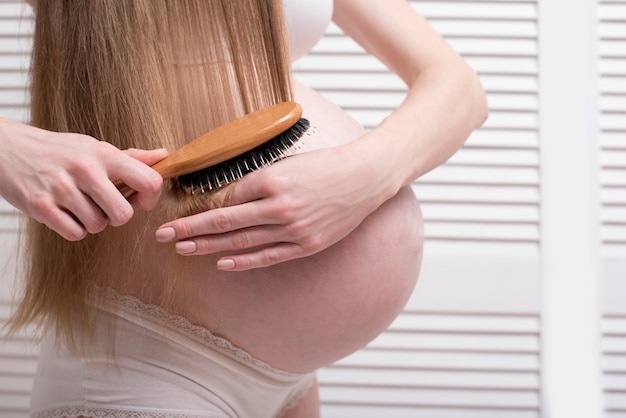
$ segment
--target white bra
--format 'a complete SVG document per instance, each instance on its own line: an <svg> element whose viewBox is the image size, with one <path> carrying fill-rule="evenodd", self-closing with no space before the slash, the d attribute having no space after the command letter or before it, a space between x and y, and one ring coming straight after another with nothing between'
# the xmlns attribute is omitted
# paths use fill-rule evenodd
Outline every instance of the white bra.
<svg viewBox="0 0 626 418"><path fill-rule="evenodd" d="M313 47L323 36L332 17L333 9L333 0L284 0L285 15L285 19L288 35L291 58L294 61L309 52Z"/></svg>

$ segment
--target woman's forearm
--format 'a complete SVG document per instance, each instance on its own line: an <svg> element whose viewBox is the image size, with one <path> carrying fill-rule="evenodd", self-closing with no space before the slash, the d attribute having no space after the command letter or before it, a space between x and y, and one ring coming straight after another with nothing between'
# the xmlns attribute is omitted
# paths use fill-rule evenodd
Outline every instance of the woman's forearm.
<svg viewBox="0 0 626 418"><path fill-rule="evenodd" d="M459 149L472 131L483 123L487 116L487 105L484 91L475 72L468 65L406 0L335 0L334 21L351 37L385 64L407 84L409 91L403 103L396 109L377 127L354 144L357 151L363 158L372 157L380 159L378 177L387 183L387 194L394 192L443 163Z"/></svg>
<svg viewBox="0 0 626 418"><path fill-rule="evenodd" d="M488 112L484 92L475 73L466 65L461 62L453 62L448 65L444 64L423 71L411 87L403 103L386 118L382 123L358 141L354 145L363 149L363 155L368 154L383 160L380 166L382 179L386 179L390 192L410 183L448 160L464 143L471 132L485 121Z"/></svg>

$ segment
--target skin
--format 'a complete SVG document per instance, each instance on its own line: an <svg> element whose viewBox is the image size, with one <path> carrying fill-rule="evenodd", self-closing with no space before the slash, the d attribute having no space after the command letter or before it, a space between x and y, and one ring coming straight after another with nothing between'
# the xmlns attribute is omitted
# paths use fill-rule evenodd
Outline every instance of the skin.
<svg viewBox="0 0 626 418"><path fill-rule="evenodd" d="M245 177L233 187L227 207L171 221L161 226L155 234L158 242L176 242L176 252L185 256L226 253L217 259L217 268L226 271L241 271L269 266L312 255L331 246L347 236L370 214L398 193L400 189L447 160L463 143L471 131L482 123L488 115L485 96L476 74L405 0L336 0L333 19L347 33L396 73L409 87L409 93L403 103L375 129L344 145L295 157Z"/></svg>

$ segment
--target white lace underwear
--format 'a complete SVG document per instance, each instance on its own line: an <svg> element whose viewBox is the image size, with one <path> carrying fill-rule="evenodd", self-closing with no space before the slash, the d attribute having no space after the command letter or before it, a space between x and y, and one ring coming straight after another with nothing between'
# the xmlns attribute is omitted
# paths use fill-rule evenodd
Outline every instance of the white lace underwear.
<svg viewBox="0 0 626 418"><path fill-rule="evenodd" d="M232 345L228 340L213 334L205 328L193 324L183 317L169 314L158 306L144 304L136 298L107 292L107 302L96 330L96 348L94 353L82 357L74 356L63 346L58 347L49 335L44 338L31 399L31 417L36 418L191 418L280 417L284 411L298 402L315 380L314 374L297 374L275 368L255 358L245 351ZM113 333L113 357L105 343ZM110 320L114 327L107 326Z"/></svg>

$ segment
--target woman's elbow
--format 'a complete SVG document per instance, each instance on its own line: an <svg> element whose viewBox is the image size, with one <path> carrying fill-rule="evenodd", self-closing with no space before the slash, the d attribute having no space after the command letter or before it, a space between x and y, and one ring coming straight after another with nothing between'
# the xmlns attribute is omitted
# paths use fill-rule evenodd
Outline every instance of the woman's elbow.
<svg viewBox="0 0 626 418"><path fill-rule="evenodd" d="M489 114L489 110L487 96L483 86L477 73L472 68L468 67L468 88L470 100L470 105L474 128L477 128L483 125L487 119Z"/></svg>

